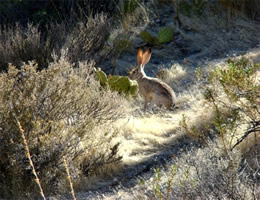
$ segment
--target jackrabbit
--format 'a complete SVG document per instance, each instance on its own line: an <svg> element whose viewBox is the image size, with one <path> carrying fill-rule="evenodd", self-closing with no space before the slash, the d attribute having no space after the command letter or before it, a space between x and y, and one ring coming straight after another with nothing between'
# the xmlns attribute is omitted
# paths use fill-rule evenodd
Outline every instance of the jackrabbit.
<svg viewBox="0 0 260 200"><path fill-rule="evenodd" d="M170 108L170 107L175 105L176 101L176 96L174 92L171 87L159 79L146 76L145 72L144 71L144 67L149 61L151 57L151 50L150 48L144 53L140 48L138 51L137 55L137 59L138 67L129 72L129 78L138 82L140 95L141 94L144 98L145 102L144 103L144 112L146 112L147 104L151 102L157 104L155 105L160 106L164 105L166 108Z"/></svg>

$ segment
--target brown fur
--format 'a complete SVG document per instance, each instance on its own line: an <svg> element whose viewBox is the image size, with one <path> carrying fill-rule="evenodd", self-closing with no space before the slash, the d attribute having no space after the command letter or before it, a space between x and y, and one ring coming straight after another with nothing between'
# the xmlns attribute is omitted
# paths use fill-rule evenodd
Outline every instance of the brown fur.
<svg viewBox="0 0 260 200"><path fill-rule="evenodd" d="M138 50L137 56L138 68L137 68L133 70L129 73L129 78L137 81L139 86L139 90L140 94L144 97L145 101L144 107L144 111L146 111L147 103L151 103L150 102L154 103L158 106L164 106L168 108L175 105L176 101L176 96L172 88L162 81L158 79L150 77L147 77L143 69L144 69L144 65L149 62L151 55L151 49L149 49L143 54L142 50Z"/></svg>

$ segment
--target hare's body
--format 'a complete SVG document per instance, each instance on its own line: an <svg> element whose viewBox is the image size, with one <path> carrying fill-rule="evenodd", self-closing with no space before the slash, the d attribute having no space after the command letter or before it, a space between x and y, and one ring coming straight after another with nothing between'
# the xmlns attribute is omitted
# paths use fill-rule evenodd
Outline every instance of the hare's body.
<svg viewBox="0 0 260 200"><path fill-rule="evenodd" d="M139 91L142 96L143 96L145 101L144 106L144 111L146 111L147 104L149 103L153 103L157 105L158 106L165 106L166 108L170 108L170 107L175 105L176 101L176 96L174 92L171 87L162 81L158 79L146 76L145 72L144 71L144 65L148 62L149 62L151 55L151 51L149 48L149 50L144 53L146 54L143 54L141 50L139 50L137 55L138 63L138 68L134 69L129 75L130 79L133 79L137 81L139 86Z"/></svg>
<svg viewBox="0 0 260 200"><path fill-rule="evenodd" d="M174 92L167 84L163 82L158 79L145 76L144 77L137 79L137 80L139 87L140 94L144 97L145 101L144 109L146 110L147 103L151 103L150 102L155 104L158 106L164 106L168 108L169 108L174 105L175 105L176 101L176 97Z"/></svg>

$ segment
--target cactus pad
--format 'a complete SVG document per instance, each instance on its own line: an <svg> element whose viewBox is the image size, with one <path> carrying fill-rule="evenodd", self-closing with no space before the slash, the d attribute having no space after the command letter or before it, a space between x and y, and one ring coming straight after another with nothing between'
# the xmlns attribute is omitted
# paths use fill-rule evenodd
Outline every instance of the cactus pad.
<svg viewBox="0 0 260 200"><path fill-rule="evenodd" d="M132 95L130 96L135 96L137 94L138 90L138 86L136 81L131 81L128 77L122 76L113 76L108 80L110 88L115 91L116 91L121 94L125 94L127 96Z"/></svg>
<svg viewBox="0 0 260 200"><path fill-rule="evenodd" d="M102 87L106 86L108 81L107 76L103 71L99 69L100 70L96 71L96 76L98 81L99 80L101 86L104 86Z"/></svg>
<svg viewBox="0 0 260 200"><path fill-rule="evenodd" d="M163 27L165 28L160 29L158 36L159 41L161 44L170 42L172 40L173 36L173 31L172 29L168 27Z"/></svg>
<svg viewBox="0 0 260 200"><path fill-rule="evenodd" d="M138 84L136 80L132 80L128 79L130 80L130 84L129 93L131 96L136 96L138 93Z"/></svg>
<svg viewBox="0 0 260 200"><path fill-rule="evenodd" d="M96 70L96 76L97 80L99 80L101 86L105 88L107 88L107 87L113 91L117 91L119 94L123 94L126 97L132 96L136 96L138 92L138 85L136 81L132 80L131 80L126 76L120 76L116 75L107 77L107 75L101 70L99 68L97 72Z"/></svg>

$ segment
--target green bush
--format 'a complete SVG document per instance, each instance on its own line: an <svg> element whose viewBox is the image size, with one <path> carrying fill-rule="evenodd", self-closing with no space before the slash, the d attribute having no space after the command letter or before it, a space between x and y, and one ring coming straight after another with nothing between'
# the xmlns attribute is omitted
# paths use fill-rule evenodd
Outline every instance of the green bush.
<svg viewBox="0 0 260 200"><path fill-rule="evenodd" d="M129 36L121 35L119 35L113 42L113 49L114 47L116 52L117 51L121 53L119 54L123 53L132 46L132 42L129 40Z"/></svg>
<svg viewBox="0 0 260 200"><path fill-rule="evenodd" d="M171 41L173 37L173 30L169 27L165 27L161 28L158 34L158 37L153 36L147 31L143 31L140 33L140 37L141 37L143 41L150 45L155 45L167 43Z"/></svg>
<svg viewBox="0 0 260 200"><path fill-rule="evenodd" d="M233 148L251 133L256 133L260 128L260 117L259 113L260 107L260 84L259 75L260 64L251 64L245 59L243 58L239 60L232 60L230 58L227 62L227 66L222 68L218 68L211 73L209 79L209 85L205 91L204 95L207 101L211 104L214 109L216 116L214 123L216 128L222 137L224 143L226 142L225 138L236 137L238 142L231 148ZM243 129L244 125L247 127L242 138L237 138L237 132Z"/></svg>
<svg viewBox="0 0 260 200"><path fill-rule="evenodd" d="M91 74L93 70L94 62L80 63L79 67L75 68L65 60L60 60L51 64L47 70L37 71L37 64L33 62L23 65L19 71L14 65L9 65L9 69L7 73L2 73L0 77L0 138L1 142L0 149L0 196L4 198L21 198L28 194L30 198L36 198L32 193L37 196L39 194L26 154L21 135L14 116L15 115L20 122L30 149L32 159L41 182L44 191L48 194L51 192L60 192L65 186L66 175L63 167L62 156L65 154L72 167L72 177L78 177L72 181L79 182L84 177L93 175L106 166L120 161L121 157L117 154L118 144L113 144L112 142L114 131L108 128L110 122L119 118L123 115L124 100L118 95L110 91L103 90L100 85ZM98 131L97 127L105 127L103 132Z"/></svg>

